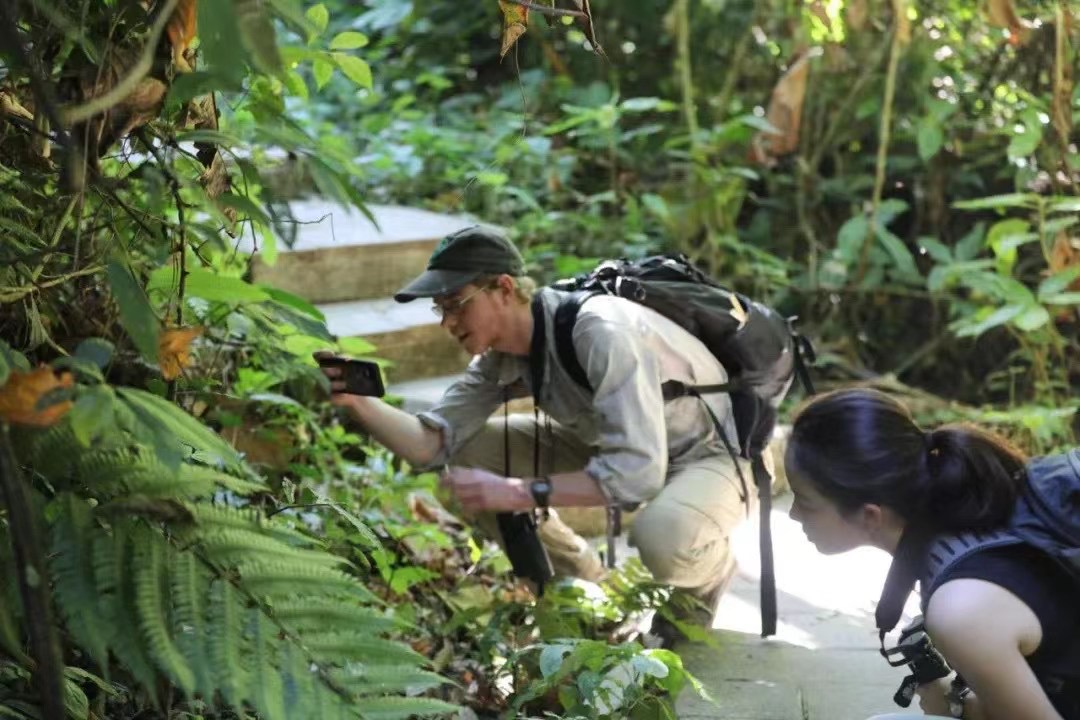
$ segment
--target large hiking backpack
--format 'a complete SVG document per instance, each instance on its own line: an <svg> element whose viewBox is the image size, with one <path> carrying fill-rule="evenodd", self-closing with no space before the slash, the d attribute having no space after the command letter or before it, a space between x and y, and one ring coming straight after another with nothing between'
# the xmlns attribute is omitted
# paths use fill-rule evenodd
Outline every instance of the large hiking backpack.
<svg viewBox="0 0 1080 720"><path fill-rule="evenodd" d="M556 352L564 369L583 389L593 390L573 346L572 333L580 308L590 298L601 294L617 296L639 303L670 319L701 340L727 371L728 383L694 387L670 380L662 386L665 402L680 397L725 392L730 394L739 453L708 405L704 405L729 453L750 460L760 504L762 573L761 590L763 636L775 634L776 598L769 519L771 510L771 481L761 455L771 438L777 420L777 409L797 374L808 393L814 392L804 363L814 361L811 343L794 331L791 322L770 308L721 286L682 255L659 255L636 261L610 260L602 263L588 274L553 284L554 288L573 293L556 308L553 327ZM738 462L734 462L747 495L748 487Z"/></svg>

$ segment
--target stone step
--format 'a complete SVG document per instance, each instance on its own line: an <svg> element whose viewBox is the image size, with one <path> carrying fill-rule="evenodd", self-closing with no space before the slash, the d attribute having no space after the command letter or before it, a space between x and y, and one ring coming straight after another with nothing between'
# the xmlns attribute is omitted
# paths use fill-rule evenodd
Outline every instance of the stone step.
<svg viewBox="0 0 1080 720"><path fill-rule="evenodd" d="M315 303L321 303L387 297L424 269L428 259L441 237L476 223L468 217L435 213L410 207L368 205L377 225L356 208L346 208L320 198L292 201L289 206L296 222L296 239L291 248L279 240L278 255L273 265L268 264L262 254L256 252L252 265L252 276L255 282L269 284ZM249 253L256 249L246 240Z"/></svg>
<svg viewBox="0 0 1080 720"><path fill-rule="evenodd" d="M340 337L361 337L376 345L374 355L392 362L393 366L387 369L387 379L392 382L438 377L461 371L466 367L471 358L439 325L436 317L431 313L429 303L423 301L401 304L389 298L322 304L318 306L326 317L327 326L331 333Z"/></svg>

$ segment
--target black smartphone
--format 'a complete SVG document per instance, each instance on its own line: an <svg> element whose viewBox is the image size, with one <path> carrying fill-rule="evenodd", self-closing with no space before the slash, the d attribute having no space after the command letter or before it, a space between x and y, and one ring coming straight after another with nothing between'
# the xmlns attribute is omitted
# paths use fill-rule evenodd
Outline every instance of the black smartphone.
<svg viewBox="0 0 1080 720"><path fill-rule="evenodd" d="M381 397L385 395L385 388L380 368L377 364L371 361L359 360L337 357L330 357L326 358L316 358L321 367L336 367L342 369L341 379L345 384L344 393L364 396Z"/></svg>

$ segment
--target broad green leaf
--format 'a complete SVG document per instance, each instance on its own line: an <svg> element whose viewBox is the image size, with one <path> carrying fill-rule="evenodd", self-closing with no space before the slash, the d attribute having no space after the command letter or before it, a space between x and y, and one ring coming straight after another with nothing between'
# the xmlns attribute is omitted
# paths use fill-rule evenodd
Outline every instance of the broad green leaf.
<svg viewBox="0 0 1080 720"><path fill-rule="evenodd" d="M200 41L200 55L208 70L234 84L238 84L244 76L247 63L247 55L243 42L236 42L240 32L234 0L216 0L200 3L198 9L198 34Z"/></svg>
<svg viewBox="0 0 1080 720"><path fill-rule="evenodd" d="M990 229L987 235L986 243L993 251L997 259L997 267L999 272L1004 275L1010 275L1017 259L1017 247L1025 242L1036 239L1035 235L1029 232L1030 224L1026 221L1016 218L1010 218L994 224Z"/></svg>
<svg viewBox="0 0 1080 720"><path fill-rule="evenodd" d="M109 364L115 349L113 344L107 340L100 338L87 338L78 345L75 351L74 356L79 359L91 363L101 369L103 369Z"/></svg>
<svg viewBox="0 0 1080 720"><path fill-rule="evenodd" d="M969 261L975 258L984 247L985 223L979 222L955 244L954 251L954 257L959 261Z"/></svg>
<svg viewBox="0 0 1080 720"><path fill-rule="evenodd" d="M1033 331L1047 324L1050 320L1049 312L1043 306L1034 306L1027 309L1022 313L1013 319L1012 323L1017 327L1025 331Z"/></svg>
<svg viewBox="0 0 1080 720"><path fill-rule="evenodd" d="M178 108L194 98L213 92L221 90L236 90L239 86L239 81L235 79L214 72L200 71L179 74L170 86L166 102L167 108Z"/></svg>
<svg viewBox="0 0 1080 720"><path fill-rule="evenodd" d="M1040 298L1062 292L1076 281L1080 276L1080 265L1075 265L1064 269L1045 279L1040 284L1038 290L1038 295Z"/></svg>
<svg viewBox="0 0 1080 720"><path fill-rule="evenodd" d="M910 251L902 240L894 234L883 228L879 228L876 233L878 238L893 261L894 266L900 276L919 278L918 270L913 257Z"/></svg>
<svg viewBox="0 0 1080 720"><path fill-rule="evenodd" d="M868 235L869 227L869 220L865 215L859 214L848 219L841 227L838 233L836 250L839 256L848 265L859 256L859 252Z"/></svg>
<svg viewBox="0 0 1080 720"><path fill-rule="evenodd" d="M196 297L206 300L234 304L261 302L269 299L269 295L262 289L238 278L224 276L205 268L193 268L188 270L185 286L185 297ZM153 273L148 284L148 289L171 293L175 292L178 287L176 268L170 264L160 268Z"/></svg>
<svg viewBox="0 0 1080 720"><path fill-rule="evenodd" d="M264 73L280 76L283 70L282 59L277 45L275 29L265 5L261 0L234 0L240 32L240 38L250 54L256 67Z"/></svg>
<svg viewBox="0 0 1080 720"><path fill-rule="evenodd" d="M245 143L239 137L223 131L211 129L197 129L178 133L176 138L178 142L204 143L222 146L228 148L233 148L244 147Z"/></svg>
<svg viewBox="0 0 1080 720"><path fill-rule="evenodd" d="M361 48L367 46L369 42L368 37L362 33L354 31L346 31L338 34L330 41L329 48L332 50L352 50Z"/></svg>
<svg viewBox="0 0 1080 720"><path fill-rule="evenodd" d="M158 336L160 329L160 322L153 310L143 289L136 281L127 267L113 260L107 267L107 274L112 294L118 305L121 323L139 351L148 361L156 363L158 352Z"/></svg>
<svg viewBox="0 0 1080 720"><path fill-rule="evenodd" d="M921 252L927 254L934 260L939 263L948 263L952 261L952 252L944 243L933 237L927 236L923 236L918 239L918 245Z"/></svg>
<svg viewBox="0 0 1080 720"><path fill-rule="evenodd" d="M956 335L960 337L976 337L993 328L1006 324L1027 309L1025 306L1008 305L991 312L987 315L976 320L966 319L953 325Z"/></svg>
<svg viewBox="0 0 1080 720"><path fill-rule="evenodd" d="M85 390L73 406L69 414L72 431L79 442L85 447L89 447L91 443L100 433L113 427L113 405L115 398L114 392L110 386L102 384L93 386Z"/></svg>
<svg viewBox="0 0 1080 720"><path fill-rule="evenodd" d="M1066 198L1053 200L1049 203L1048 210L1051 212L1080 212L1080 198Z"/></svg>
<svg viewBox="0 0 1080 720"><path fill-rule="evenodd" d="M347 78L351 80L354 84L367 89L371 89L373 80L370 67L367 62L357 57L345 53L335 52L333 57L338 67Z"/></svg>
<svg viewBox="0 0 1080 720"><path fill-rule="evenodd" d="M620 103L619 107L624 111L631 112L643 112L650 111L669 112L678 109L678 105L670 101L655 97L637 97L630 98Z"/></svg>
<svg viewBox="0 0 1080 720"><path fill-rule="evenodd" d="M325 322L325 315L317 307L306 300L296 295L280 289L269 286L258 286L266 292L273 301L292 308L301 312L321 322Z"/></svg>
<svg viewBox="0 0 1080 720"><path fill-rule="evenodd" d="M1029 156L1035 152L1042 140L1043 134L1043 126L1038 116L1038 112L1030 108L1022 114L1022 121L1015 129L1007 149L1007 153L1010 159L1022 158Z"/></svg>
<svg viewBox="0 0 1080 720"><path fill-rule="evenodd" d="M208 454L228 467L237 467L240 463L236 452L224 439L173 403L150 393L132 388L116 388L120 397L140 421L164 443L181 444Z"/></svg>
<svg viewBox="0 0 1080 720"><path fill-rule="evenodd" d="M289 70L284 73L283 82L291 94L304 100L309 100L309 94L307 84L303 77L299 73L294 70Z"/></svg>
<svg viewBox="0 0 1080 720"><path fill-rule="evenodd" d="M310 23L314 31L314 36L317 37L326 31L329 21L329 12L324 4L320 3L307 9L305 16Z"/></svg>
<svg viewBox="0 0 1080 720"><path fill-rule="evenodd" d="M317 90L321 90L330 80L333 74L334 68L334 64L323 58L316 58L312 64L312 71L315 81Z"/></svg>
<svg viewBox="0 0 1080 720"><path fill-rule="evenodd" d="M944 141L944 136L942 130L935 120L925 120L919 124L917 134L917 143L919 156L924 162L928 161L936 155L942 146Z"/></svg>
<svg viewBox="0 0 1080 720"><path fill-rule="evenodd" d="M562 664L564 656L573 649L571 645L556 644L544 646L540 654L539 661L539 668L543 677L549 677L559 670Z"/></svg>
<svg viewBox="0 0 1080 720"><path fill-rule="evenodd" d="M436 715L456 714L461 707L439 700L422 697L414 697L386 696L382 697L363 697L349 707L357 712L366 720L406 720L417 716L426 717Z"/></svg>
<svg viewBox="0 0 1080 720"><path fill-rule="evenodd" d="M0 339L0 386L6 383L11 370L17 370L25 372L30 370L30 366L27 360L23 354L16 351L4 340Z"/></svg>
<svg viewBox="0 0 1080 720"><path fill-rule="evenodd" d="M972 210L1006 208L1033 208L1037 206L1040 196L1030 193L1013 193L955 202L952 206L957 209Z"/></svg>
<svg viewBox="0 0 1080 720"><path fill-rule="evenodd" d="M1080 305L1080 292L1065 292L1047 296L1040 298L1042 302L1051 305Z"/></svg>
<svg viewBox="0 0 1080 720"><path fill-rule="evenodd" d="M218 197L218 202L227 207L231 207L241 213L245 214L253 221L259 225L268 227L271 223L271 219L264 209L257 204L250 198L244 195L233 193L225 193Z"/></svg>

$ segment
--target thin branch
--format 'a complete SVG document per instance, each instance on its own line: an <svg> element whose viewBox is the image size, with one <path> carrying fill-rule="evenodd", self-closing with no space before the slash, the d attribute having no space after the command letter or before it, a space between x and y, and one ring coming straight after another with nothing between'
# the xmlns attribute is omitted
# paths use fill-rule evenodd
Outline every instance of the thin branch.
<svg viewBox="0 0 1080 720"><path fill-rule="evenodd" d="M536 4L527 0L508 0L510 3L547 15L555 16L586 17L586 13L581 11L558 8Z"/></svg>
<svg viewBox="0 0 1080 720"><path fill-rule="evenodd" d="M32 286L20 287L0 287L0 303L8 303L16 301L34 292L63 284L74 278L95 274L104 270L104 266L96 265L59 276L46 282L36 283Z"/></svg>
<svg viewBox="0 0 1080 720"><path fill-rule="evenodd" d="M139 58L125 77L104 94L94 98L79 106L64 108L62 118L70 124L81 122L109 109L125 99L152 69L154 56L163 31L177 5L180 0L165 0L165 3L151 28L147 41Z"/></svg>
<svg viewBox="0 0 1080 720"><path fill-rule="evenodd" d="M0 421L0 494L7 509L7 519L15 562L17 578L32 655L36 663L32 677L40 696L44 720L64 720L66 715L63 702L62 672L64 667L51 610L48 575L36 519L11 443L7 424Z"/></svg>
<svg viewBox="0 0 1080 720"><path fill-rule="evenodd" d="M875 177L868 228L861 248L858 268L854 284L861 284L868 267L870 252L875 234L878 212L885 182L886 168L890 138L897 69L903 43L900 37L898 22L894 27L890 48L879 134L879 143L876 161Z"/></svg>
<svg viewBox="0 0 1080 720"><path fill-rule="evenodd" d="M21 35L18 29L18 19L13 15L14 3L5 1L0 3L0 46L7 47L15 56L25 69L36 101L49 120L52 127L58 135L59 143L67 146L69 139L63 125L51 84L46 81L25 49Z"/></svg>

